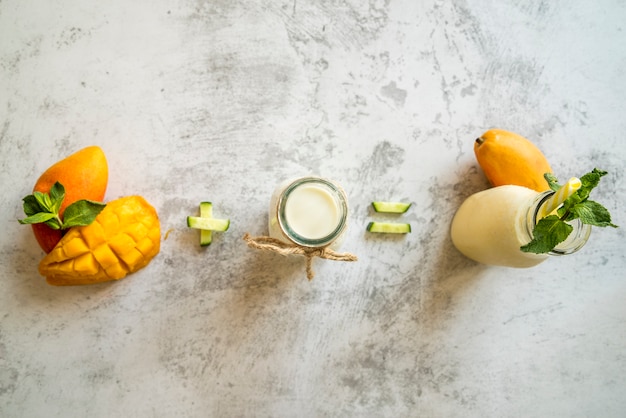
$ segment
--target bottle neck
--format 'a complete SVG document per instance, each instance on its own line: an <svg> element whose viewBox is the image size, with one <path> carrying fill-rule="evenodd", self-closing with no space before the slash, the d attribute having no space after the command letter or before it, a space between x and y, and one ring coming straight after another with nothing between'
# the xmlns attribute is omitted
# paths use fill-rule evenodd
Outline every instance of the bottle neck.
<svg viewBox="0 0 626 418"><path fill-rule="evenodd" d="M580 250L586 243L591 233L591 226L583 223L578 219L566 222L574 228L569 235L564 241L560 243L551 251L548 254L553 256L568 255ZM545 205L547 201L555 192L553 191L547 191L537 195L531 203L526 214L526 219L525 230L527 234L529 242L533 239L533 235L534 228L539 220L538 218L541 208Z"/></svg>

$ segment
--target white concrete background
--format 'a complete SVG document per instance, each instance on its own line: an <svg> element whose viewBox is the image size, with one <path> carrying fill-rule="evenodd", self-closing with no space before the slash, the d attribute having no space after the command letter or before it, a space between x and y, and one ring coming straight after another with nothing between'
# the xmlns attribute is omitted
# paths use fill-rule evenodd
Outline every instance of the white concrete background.
<svg viewBox="0 0 626 418"><path fill-rule="evenodd" d="M0 417L407 416L432 417L623 417L626 413L626 247L623 229L595 230L582 252L525 270L481 266L465 258L452 247L448 232L454 211L465 197L488 186L471 150L475 136L492 127L506 128L532 139L549 158L557 175L564 179L597 167L610 171L593 196L612 211L615 223L625 226L626 4L618 0L581 1L297 0L62 1L0 0L0 211L4 228L0 238ZM164 231L170 231L159 255L147 268L118 283L72 288L51 288L36 272L42 255L28 229L18 224L22 199L42 171L57 160L91 143L103 147L111 167L107 199L140 193L158 209ZM352 220L344 249L360 256L358 263L315 261L316 279L305 280L303 261L248 249L242 239L243 233L265 234L267 205L274 186L285 177L309 174L329 176L341 183L349 194ZM405 237L370 236L364 226L377 216L367 207L373 199L413 201L414 207L403 218L412 223L413 233ZM232 228L207 249L199 249L197 233L186 229L185 220L203 199L214 201L216 216L231 218Z"/></svg>

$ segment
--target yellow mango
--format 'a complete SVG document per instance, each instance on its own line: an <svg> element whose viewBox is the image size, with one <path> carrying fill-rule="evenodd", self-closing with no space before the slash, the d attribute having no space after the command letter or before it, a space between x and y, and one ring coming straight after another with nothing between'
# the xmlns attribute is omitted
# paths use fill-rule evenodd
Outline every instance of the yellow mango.
<svg viewBox="0 0 626 418"><path fill-rule="evenodd" d="M492 186L511 185L523 186L540 192L549 190L549 186L544 177L544 173L552 173L552 169L543 153L529 140L515 133L499 129L491 129L480 136L474 143L474 151L478 162Z"/></svg>
<svg viewBox="0 0 626 418"><path fill-rule="evenodd" d="M64 252L62 253L68 258L73 258L85 253L89 251L89 249L84 241L79 239L68 240L65 246L59 248L59 250Z"/></svg>
<svg viewBox="0 0 626 418"><path fill-rule="evenodd" d="M89 275L96 274L98 270L98 265L93 255L89 253L86 253L81 255L74 259L73 270L74 271L82 275Z"/></svg>
<svg viewBox="0 0 626 418"><path fill-rule="evenodd" d="M71 228L53 249L39 264L39 272L52 285L81 285L121 279L147 265L160 250L160 224L156 210L141 196L128 196L109 202L91 225Z"/></svg>

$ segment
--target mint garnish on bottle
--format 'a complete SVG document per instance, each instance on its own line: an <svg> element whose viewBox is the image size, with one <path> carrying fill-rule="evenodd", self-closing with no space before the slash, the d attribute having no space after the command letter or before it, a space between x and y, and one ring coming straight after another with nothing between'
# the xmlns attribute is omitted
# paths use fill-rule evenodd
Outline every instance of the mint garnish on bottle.
<svg viewBox="0 0 626 418"><path fill-rule="evenodd" d="M559 244L567 239L574 228L567 222L578 219L584 224L602 227L618 227L611 222L610 213L605 207L598 203L589 199L590 192L598 185L600 180L608 172L594 168L591 172L586 174L580 178L580 187L563 201L562 205L556 210L556 214L550 214L540 219L534 228L532 241L519 248L524 252L540 254L550 252ZM560 185L554 175L546 173L544 177L553 191L557 192L565 186Z"/></svg>

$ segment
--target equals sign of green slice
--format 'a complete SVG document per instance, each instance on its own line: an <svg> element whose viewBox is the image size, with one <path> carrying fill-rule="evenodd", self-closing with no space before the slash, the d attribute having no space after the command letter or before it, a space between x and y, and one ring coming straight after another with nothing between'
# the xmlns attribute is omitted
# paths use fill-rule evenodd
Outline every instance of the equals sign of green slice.
<svg viewBox="0 0 626 418"><path fill-rule="evenodd" d="M410 224L406 223L399 223L377 222L370 222L367 227L367 231L375 233L388 233L405 234L411 232L411 228Z"/></svg>
<svg viewBox="0 0 626 418"><path fill-rule="evenodd" d="M410 207L412 203L397 202L393 202L373 201L372 206L376 212L385 213L405 213Z"/></svg>

